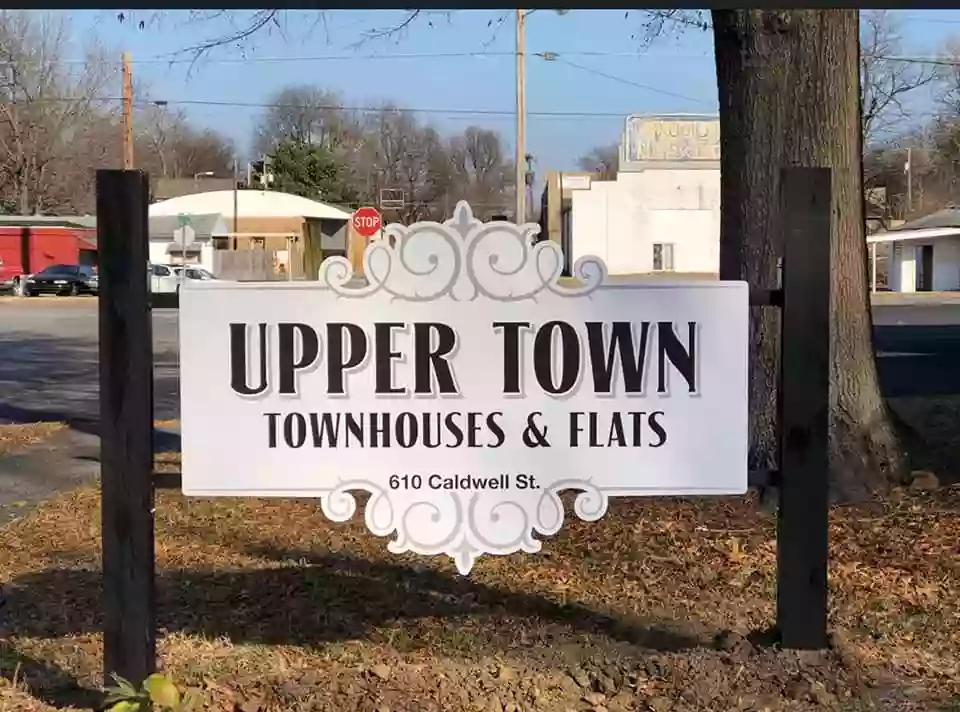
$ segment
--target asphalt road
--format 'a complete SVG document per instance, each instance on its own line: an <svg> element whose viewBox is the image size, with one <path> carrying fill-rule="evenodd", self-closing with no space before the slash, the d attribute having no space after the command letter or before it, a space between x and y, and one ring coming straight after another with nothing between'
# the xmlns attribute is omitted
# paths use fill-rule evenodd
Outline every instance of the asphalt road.
<svg viewBox="0 0 960 712"><path fill-rule="evenodd" d="M874 311L875 339L878 358L878 368L883 391L888 397L960 394L960 300L945 303L918 303L893 306L875 306Z"/></svg>
<svg viewBox="0 0 960 712"><path fill-rule="evenodd" d="M96 423L98 412L97 312L95 299L42 297L26 302L14 299L0 300L0 422L33 422L41 420L63 420L82 430ZM885 393L891 396L960 393L960 301L953 302L878 306L874 310L881 382ZM178 417L179 403L177 368L177 311L155 311L153 318L155 365L155 418L173 419Z"/></svg>
<svg viewBox="0 0 960 712"><path fill-rule="evenodd" d="M0 300L0 422L34 422L42 420L65 421L77 429L89 431L96 422L99 414L98 324L96 299L87 297L71 298L39 297L27 301L12 299ZM177 419L179 412L179 393L177 367L177 311L154 311L153 324L155 364L155 418L160 419Z"/></svg>

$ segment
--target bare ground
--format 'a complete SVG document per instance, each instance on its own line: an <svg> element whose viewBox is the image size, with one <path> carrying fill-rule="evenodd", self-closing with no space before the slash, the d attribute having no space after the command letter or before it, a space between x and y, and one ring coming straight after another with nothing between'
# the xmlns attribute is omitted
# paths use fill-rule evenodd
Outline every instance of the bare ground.
<svg viewBox="0 0 960 712"><path fill-rule="evenodd" d="M620 500L598 524L572 521L545 543L543 554L481 559L470 577L460 577L446 560L387 554L384 541L365 532L360 514L346 526L326 522L315 502L242 499L190 500L166 491L157 500L157 557L161 667L179 684L198 689L208 710L259 710L475 710L482 712L809 710L957 710L960 706L960 575L956 532L960 530L960 488L924 489L918 486L858 507L835 508L831 515L830 622L835 644L829 651L802 653L777 650L762 633L774 620L775 582L774 518L758 509L752 498ZM98 492L88 486L63 495L0 530L0 578L5 590L0 614L0 709L32 711L85 702L84 691L101 686ZM923 436L928 463L951 458L958 420ZM938 408L909 412L911 403L895 406L918 431L953 407L941 401ZM158 468L176 468L176 455L166 455Z"/></svg>
<svg viewBox="0 0 960 712"><path fill-rule="evenodd" d="M66 425L61 422L41 422L28 424L0 424L0 456L22 452L32 447L39 445L62 430Z"/></svg>

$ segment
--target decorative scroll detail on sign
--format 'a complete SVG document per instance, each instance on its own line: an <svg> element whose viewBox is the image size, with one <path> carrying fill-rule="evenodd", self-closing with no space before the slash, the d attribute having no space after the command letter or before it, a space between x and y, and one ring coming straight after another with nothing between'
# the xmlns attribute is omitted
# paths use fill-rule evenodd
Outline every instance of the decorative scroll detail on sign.
<svg viewBox="0 0 960 712"><path fill-rule="evenodd" d="M554 241L533 242L541 227L534 223L518 224L502 221L484 223L476 219L468 202L459 201L451 218L442 223L427 221L411 225L387 224L382 237L369 242L363 257L363 271L367 284L359 286L349 259L337 256L324 259L319 274L321 283L343 298L366 298L383 291L400 301L427 302L447 298L464 303L482 298L503 302L534 300L544 291L571 298L587 297L603 284L608 272L603 259L585 255L574 264L572 276L581 284L574 286L560 285L565 256ZM392 500L389 491L372 482L354 479L343 482L322 499L322 510L331 520L341 522L353 518L357 505L351 491L367 491L371 496L365 510L365 524L377 536L397 535L387 548L394 553L445 554L453 558L460 573L467 574L481 554L539 553L542 544L534 534L554 535L565 521L560 491L579 491L573 511L584 521L595 521L605 514L609 499L588 480L564 480L545 489L531 511L505 490L468 493L450 492L400 504ZM501 516L509 508L511 517Z"/></svg>
<svg viewBox="0 0 960 712"><path fill-rule="evenodd" d="M609 500L604 492L588 481L571 479L551 484L533 503L532 510L504 491L474 492L467 494L451 492L401 503L392 501L390 491L366 480L354 479L341 482L337 487L321 497L321 509L325 516L336 522L347 522L356 514L357 504L354 493L362 491L371 494L364 511L365 526L376 536L397 535L388 545L388 551L399 554L409 552L429 555L444 554L453 558L459 572L466 576L482 554L538 553L543 544L534 535L555 535L564 523L565 508L559 494L566 491L579 491L574 500L574 512L582 521L597 521L606 513ZM511 510L509 519L503 517L504 510Z"/></svg>
<svg viewBox="0 0 960 712"><path fill-rule="evenodd" d="M363 270L367 285L357 286L353 266L346 257L329 257L321 264L319 281L342 297L365 298L379 292L387 292L395 299L413 302L427 302L447 297L456 301L472 301L480 297L505 303L533 299L546 290L565 297L587 296L602 284L607 274L606 264L598 257L584 256L575 263L572 276L581 284L577 286L564 286L559 283L564 264L562 249L553 241L532 242L541 229L534 223L519 225L508 222L483 223L475 219L468 203L460 200L452 218L442 223L426 221L407 226L392 223L385 228L383 237L370 241L364 253Z"/></svg>

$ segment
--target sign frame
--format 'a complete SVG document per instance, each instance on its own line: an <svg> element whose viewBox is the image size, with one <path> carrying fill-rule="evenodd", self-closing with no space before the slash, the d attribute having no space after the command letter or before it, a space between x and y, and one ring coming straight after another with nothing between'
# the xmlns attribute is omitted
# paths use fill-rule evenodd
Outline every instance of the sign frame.
<svg viewBox="0 0 960 712"><path fill-rule="evenodd" d="M141 170L98 169L96 181L101 288L99 295L101 491L104 617L103 653L104 679L117 674L137 685L156 669L157 604L155 590L154 491L181 488L180 473L154 473L152 309L178 309L178 299L150 301L146 280L130 280L128 276L147 260L149 179ZM780 462L772 468L749 472L750 487L778 489L777 532L777 576L775 636L785 649L823 649L827 647L828 481L828 425L830 378L832 175L831 168L781 167L779 217L784 247L781 283L751 285L751 309L771 308L781 311L782 354L778 392Z"/></svg>

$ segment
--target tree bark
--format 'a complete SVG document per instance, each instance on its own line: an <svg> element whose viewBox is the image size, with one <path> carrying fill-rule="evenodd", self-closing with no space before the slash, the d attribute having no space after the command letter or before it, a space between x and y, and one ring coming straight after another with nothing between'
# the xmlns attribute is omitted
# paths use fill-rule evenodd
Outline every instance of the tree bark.
<svg viewBox="0 0 960 712"><path fill-rule="evenodd" d="M902 474L904 465L901 447L880 393L872 341L872 319L869 302L861 168L858 15L856 10L713 10L712 14L722 136L720 279L744 279L757 288L777 287L779 257L783 254L781 230L777 223L779 169L789 165L833 168L832 233L831 416L830 420L831 486L835 499L856 500ZM751 323L750 409L751 413L751 468L775 468L777 453L776 388L779 364L779 315L775 309L753 308Z"/></svg>

